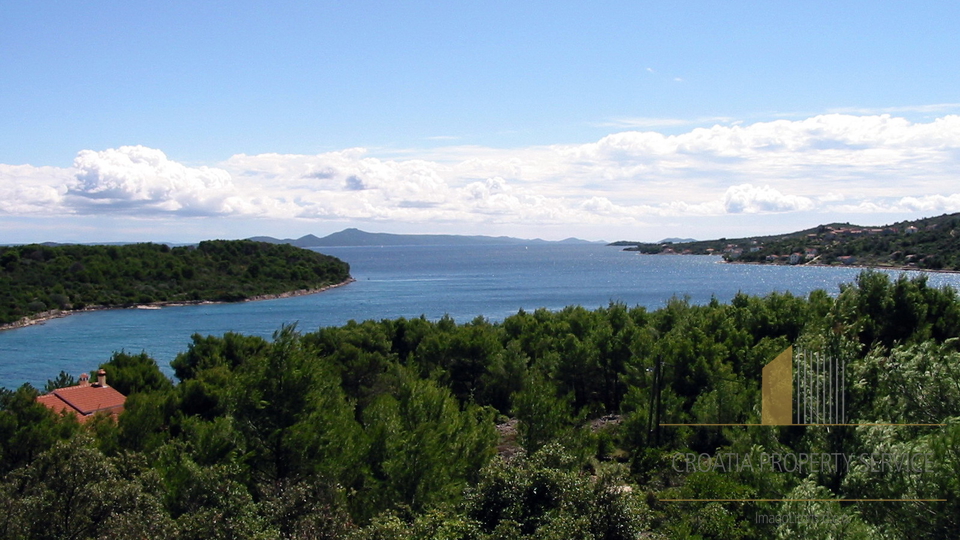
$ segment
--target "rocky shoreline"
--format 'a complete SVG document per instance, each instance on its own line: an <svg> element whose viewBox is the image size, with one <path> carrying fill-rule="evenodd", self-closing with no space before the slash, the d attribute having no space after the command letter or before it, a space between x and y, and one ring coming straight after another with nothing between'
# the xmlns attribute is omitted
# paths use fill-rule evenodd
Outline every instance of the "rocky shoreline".
<svg viewBox="0 0 960 540"><path fill-rule="evenodd" d="M230 302L207 300L193 300L189 301L174 301L156 302L145 304L136 304L117 306L90 306L75 310L62 310L58 309L41 312L21 319L12 323L0 324L0 331L16 329L43 323L50 320L68 316L73 314L111 309L160 309L164 307L173 307L191 305L216 304ZM256 295L240 301L245 302L287 298L314 294L350 284L356 280L352 277L342 282L315 289L303 289L274 294Z"/></svg>

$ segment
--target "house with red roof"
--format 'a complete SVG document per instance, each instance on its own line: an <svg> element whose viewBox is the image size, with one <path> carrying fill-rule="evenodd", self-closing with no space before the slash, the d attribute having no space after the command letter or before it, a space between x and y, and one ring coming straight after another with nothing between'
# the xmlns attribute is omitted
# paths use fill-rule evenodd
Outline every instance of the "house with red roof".
<svg viewBox="0 0 960 540"><path fill-rule="evenodd" d="M57 389L50 393L38 397L37 401L56 412L62 414L66 413L75 414L80 422L84 422L98 413L109 414L115 418L123 411L126 396L106 384L106 370L100 369L97 373L97 383L90 383L87 373L82 374L78 385Z"/></svg>

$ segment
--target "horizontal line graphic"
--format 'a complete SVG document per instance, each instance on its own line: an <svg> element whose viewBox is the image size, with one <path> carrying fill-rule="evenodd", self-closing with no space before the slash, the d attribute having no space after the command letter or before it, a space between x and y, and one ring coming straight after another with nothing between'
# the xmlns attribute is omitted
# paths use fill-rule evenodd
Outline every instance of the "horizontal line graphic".
<svg viewBox="0 0 960 540"><path fill-rule="evenodd" d="M946 502L946 499L657 499L663 502Z"/></svg>
<svg viewBox="0 0 960 540"><path fill-rule="evenodd" d="M766 426L776 427L795 426L915 426L925 426L942 427L949 424L904 423L863 423L859 424L849 423L835 424L821 423L799 424L773 424L751 423L663 423L658 426Z"/></svg>

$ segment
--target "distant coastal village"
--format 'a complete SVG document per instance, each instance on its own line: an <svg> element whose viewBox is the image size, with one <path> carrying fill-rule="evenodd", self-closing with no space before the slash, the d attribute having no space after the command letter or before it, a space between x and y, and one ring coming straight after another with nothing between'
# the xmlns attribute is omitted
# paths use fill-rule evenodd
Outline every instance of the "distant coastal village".
<svg viewBox="0 0 960 540"><path fill-rule="evenodd" d="M873 228L826 227L824 233L809 233L805 238L810 242L822 245L826 242L834 241L838 238L854 238L866 235L896 235L902 233L895 227ZM769 263L794 265L804 263L814 263L821 259L820 252L821 248L811 246L789 254L766 254L762 261ZM755 240L751 240L750 245L745 248L735 244L727 244L722 251L724 258L730 261L735 261L741 258L745 250L749 253L758 253L766 247ZM853 255L843 255L836 257L837 262L846 265L854 265L857 261L857 257ZM903 234L916 234L919 229L913 225L904 229ZM915 255L908 255L906 266L916 266ZM716 254L714 248L707 248L707 254ZM677 253L668 247L663 254ZM693 250L686 249L681 254L690 254ZM937 226L931 225L931 230Z"/></svg>
<svg viewBox="0 0 960 540"><path fill-rule="evenodd" d="M877 227L863 227L846 223L822 225L815 228L784 235L703 241L663 242L654 244L630 242L618 242L612 245L624 246L626 251L636 251L646 254L679 255L718 255L728 262L792 265L862 266L927 270L960 270L960 241L958 237L959 213Z"/></svg>

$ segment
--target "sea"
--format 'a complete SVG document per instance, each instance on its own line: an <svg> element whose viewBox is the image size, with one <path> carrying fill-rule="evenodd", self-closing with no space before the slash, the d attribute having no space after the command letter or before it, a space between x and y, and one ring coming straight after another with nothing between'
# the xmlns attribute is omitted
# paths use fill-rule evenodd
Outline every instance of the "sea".
<svg viewBox="0 0 960 540"><path fill-rule="evenodd" d="M536 244L532 245L336 247L317 249L349 262L355 282L317 294L273 300L146 309L117 309L80 313L23 328L0 331L0 387L15 388L26 382L40 388L62 370L74 375L94 371L115 352L148 353L171 378L170 362L188 347L193 334L219 336L230 331L269 338L282 326L295 324L301 333L354 321L425 317L433 321L447 315L462 323L481 317L497 322L522 310L558 310L573 304L593 309L617 302L653 310L664 306L672 297L685 298L693 303L728 302L739 292L762 296L775 291L804 295L818 288L837 295L841 284L855 281L860 268L724 264L718 256L646 255L597 244ZM959 274L931 273L928 282L960 289Z"/></svg>

